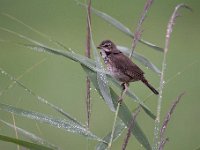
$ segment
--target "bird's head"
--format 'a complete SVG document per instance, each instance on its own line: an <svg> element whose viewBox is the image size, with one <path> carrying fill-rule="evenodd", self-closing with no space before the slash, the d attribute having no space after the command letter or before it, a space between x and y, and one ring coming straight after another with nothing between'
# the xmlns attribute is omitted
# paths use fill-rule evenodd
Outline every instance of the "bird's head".
<svg viewBox="0 0 200 150"><path fill-rule="evenodd" d="M101 43L97 48L109 53L110 52L111 54L113 50L114 51L116 49L116 45L111 41L109 40L105 40L101 42Z"/></svg>

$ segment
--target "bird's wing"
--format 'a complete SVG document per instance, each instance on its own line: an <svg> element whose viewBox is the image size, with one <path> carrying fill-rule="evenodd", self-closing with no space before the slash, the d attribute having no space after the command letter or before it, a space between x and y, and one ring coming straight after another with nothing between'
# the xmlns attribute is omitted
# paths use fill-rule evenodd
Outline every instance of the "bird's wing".
<svg viewBox="0 0 200 150"><path fill-rule="evenodd" d="M126 56L122 53L118 54L116 54L115 57L111 57L114 59L112 60L116 66L116 68L117 68L123 71L123 73L132 78L137 79L135 80L139 79L138 80L142 78L144 73L139 67L135 64Z"/></svg>

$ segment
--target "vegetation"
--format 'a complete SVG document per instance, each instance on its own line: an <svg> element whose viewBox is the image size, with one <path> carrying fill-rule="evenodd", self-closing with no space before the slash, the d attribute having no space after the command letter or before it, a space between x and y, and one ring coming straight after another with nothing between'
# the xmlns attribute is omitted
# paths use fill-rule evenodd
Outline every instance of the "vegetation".
<svg viewBox="0 0 200 150"><path fill-rule="evenodd" d="M45 113L35 110L31 110L3 102L0 102L0 110L3 112L9 112L12 116L12 123L9 123L6 119L0 118L2 124L14 129L15 133L15 137L11 137L7 135L0 134L0 140L17 144L19 150L21 146L31 149L64 149L58 146L37 135L18 126L15 120L16 116L18 116L33 120L38 122L47 124L61 130L74 134L83 136L87 141L87 149L92 149L90 145L93 139L96 145L95 149L99 150L112 149L115 141L124 135L120 149L126 150L130 140L137 140L145 150L160 150L164 149L168 138L165 134L166 129L171 118L173 112L181 98L185 94L185 90L181 92L169 108L164 118L161 117L162 103L163 99L169 100L169 98L163 96L164 85L167 84L165 76L167 61L167 55L170 48L169 47L170 40L173 28L179 14L181 8L185 8L191 10L186 4L178 4L175 8L168 22L165 37L165 45L163 48L142 38L144 32L143 24L153 4L153 0L147 0L145 4L137 25L136 30L133 32L121 22L107 14L92 7L92 1L88 0L88 3L82 3L78 1L74 2L86 10L86 20L87 28L86 39L82 39L86 42L85 56L74 52L77 50L73 50L61 42L50 37L22 21L16 17L6 13L2 13L2 15L11 21L19 24L24 28L37 35L49 41L49 45L35 39L28 35L23 34L7 27L0 27L1 30L11 35L17 36L22 41L18 42L14 42L6 39L1 39L1 43L13 44L17 47L19 46L28 50L29 49L39 52L46 52L53 55L50 56L60 56L66 59L69 59L81 65L81 69L86 73L86 80L85 107L87 119L85 124L80 120L65 111L63 105L62 107L55 105L55 100L53 103L38 94L37 90L34 90L20 80L22 77L45 61L45 59L43 59L29 68L22 74L16 77L7 72L5 68L0 67L1 78L7 78L11 81L7 86L0 89L0 97L3 98L6 93L16 85L30 96L37 100L39 104L43 104L47 106L58 113L58 116L50 115L51 111ZM112 76L105 70L93 39L94 34L92 20L96 15L132 39L132 44L131 48L118 45L118 48L142 65L156 74L160 77L160 83L158 88L159 92L156 109L158 111L153 110L146 104L148 99L151 95L141 98L130 89L123 95L119 94L122 90L119 82L112 78ZM92 111L92 100L99 96L92 96L91 88L95 88L96 92L100 95L109 109L109 113L114 115L110 119L112 128L103 138L93 131L93 128L91 124L91 118L95 110ZM158 53L162 53L163 56L161 69L146 57L135 51L138 44L142 44L150 49L154 50ZM154 122L154 126L151 130L154 135L153 139L149 139L148 135L142 125L141 127L142 122L138 123L137 119L140 115L142 111ZM128 97L134 101L136 107L132 112L127 105L125 99ZM120 96L123 96L124 100L121 105L117 102ZM20 139L18 134L23 135L26 139ZM85 87L84 85L78 83L74 86L81 86ZM72 89L67 89L65 93L70 93ZM132 135L136 138L130 139L131 135ZM76 107L77 111L81 108ZM98 116L93 116L94 118L98 118ZM52 138L56 138L52 134ZM93 52L93 58L91 57Z"/></svg>

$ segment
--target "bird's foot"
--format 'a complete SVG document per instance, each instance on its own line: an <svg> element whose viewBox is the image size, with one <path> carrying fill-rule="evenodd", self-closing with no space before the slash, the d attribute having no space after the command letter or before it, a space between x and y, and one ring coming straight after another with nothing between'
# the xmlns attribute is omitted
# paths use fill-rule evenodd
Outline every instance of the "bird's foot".
<svg viewBox="0 0 200 150"><path fill-rule="evenodd" d="M121 96L118 100L118 104L121 105L123 100Z"/></svg>
<svg viewBox="0 0 200 150"><path fill-rule="evenodd" d="M125 84L127 83L121 83L122 91L124 91L126 87Z"/></svg>

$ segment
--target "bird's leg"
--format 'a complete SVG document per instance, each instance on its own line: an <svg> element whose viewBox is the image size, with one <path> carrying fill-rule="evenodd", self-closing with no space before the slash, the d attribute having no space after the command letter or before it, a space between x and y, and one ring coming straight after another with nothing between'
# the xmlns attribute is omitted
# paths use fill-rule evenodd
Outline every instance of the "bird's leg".
<svg viewBox="0 0 200 150"><path fill-rule="evenodd" d="M121 104L123 100L123 97L126 92L128 89L129 84L127 83L123 83L121 84L122 88L122 91L120 96L118 102L119 103Z"/></svg>

